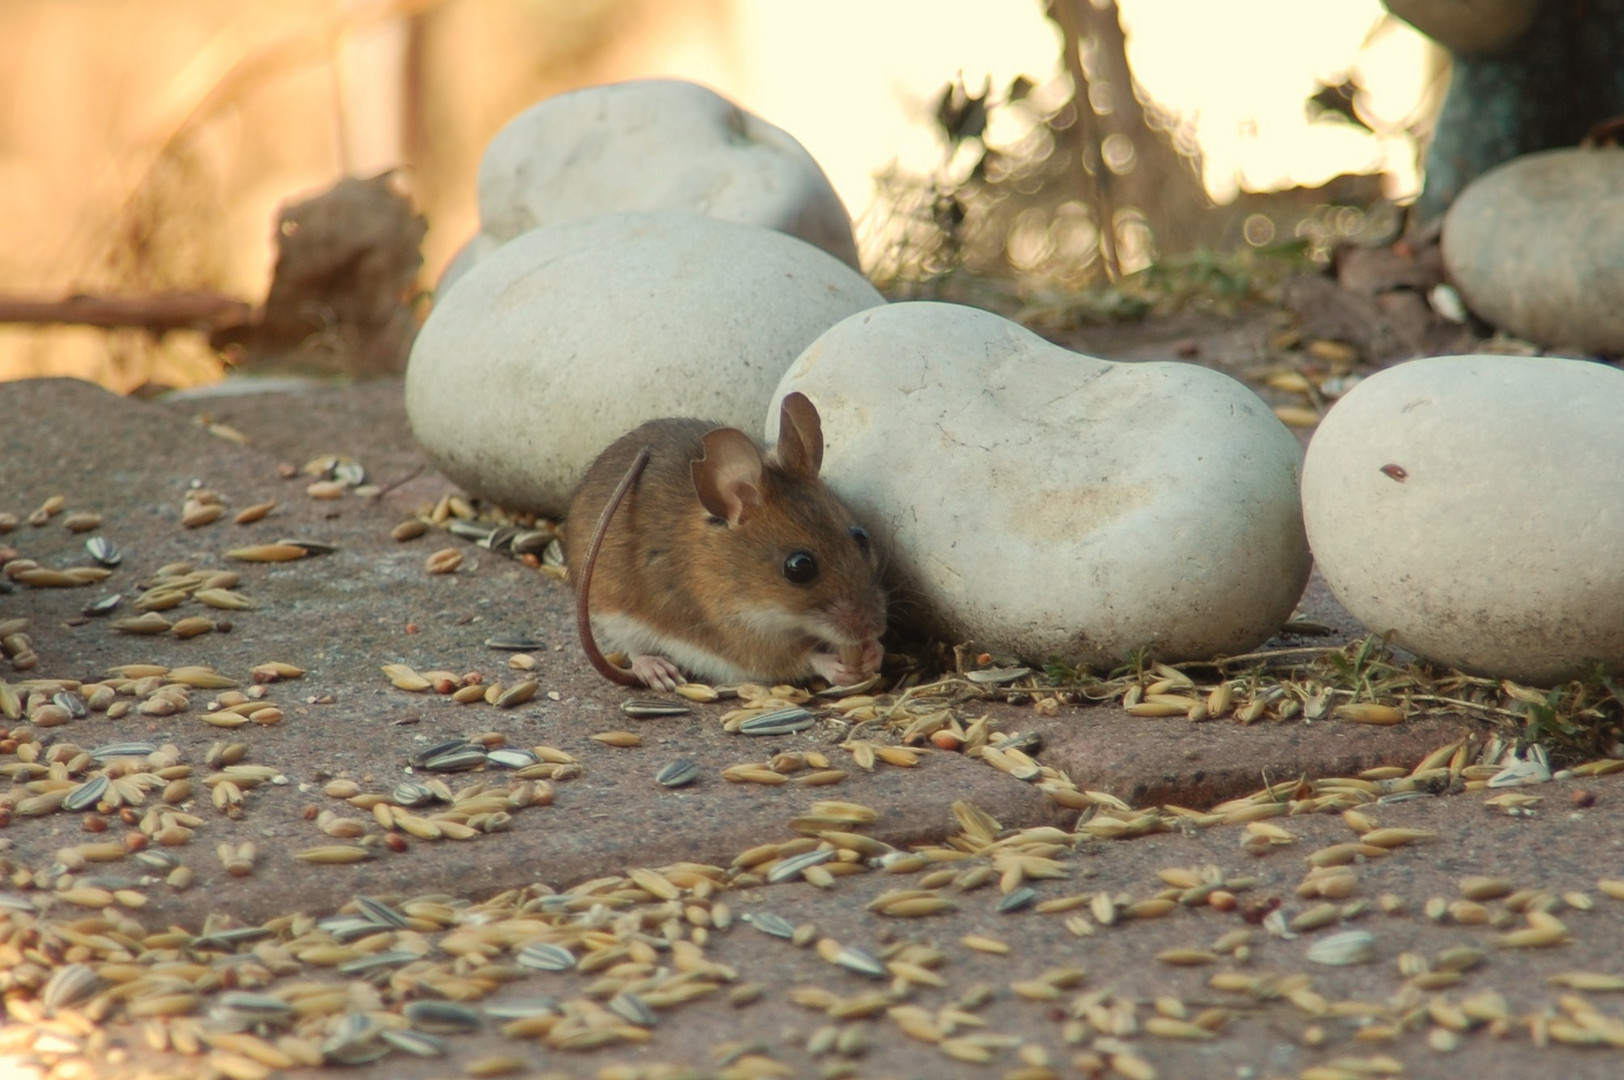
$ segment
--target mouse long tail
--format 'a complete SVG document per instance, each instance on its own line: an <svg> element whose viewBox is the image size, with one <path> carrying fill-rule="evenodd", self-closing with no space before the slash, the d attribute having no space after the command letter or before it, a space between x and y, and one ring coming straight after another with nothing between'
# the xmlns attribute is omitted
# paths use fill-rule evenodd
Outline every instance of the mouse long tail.
<svg viewBox="0 0 1624 1080"><path fill-rule="evenodd" d="M611 520L630 489L635 483L649 460L651 449L646 446L640 450L603 509L594 530L583 564L577 590L576 618L579 638L587 657L595 669L608 680L624 686L639 688L644 684L630 672L611 663L599 650L592 632L589 610L589 591L597 557Z"/></svg>

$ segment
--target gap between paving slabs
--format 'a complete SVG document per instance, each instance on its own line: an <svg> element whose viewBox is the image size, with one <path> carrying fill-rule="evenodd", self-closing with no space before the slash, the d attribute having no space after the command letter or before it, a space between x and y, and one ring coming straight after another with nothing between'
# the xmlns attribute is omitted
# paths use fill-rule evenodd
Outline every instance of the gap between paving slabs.
<svg viewBox="0 0 1624 1080"><path fill-rule="evenodd" d="M953 794L973 796L978 789L1003 793L1021 792L1014 813L1004 813L1005 825L1023 825L1042 819L1042 804L1032 796L1032 788L1012 782L992 770L954 755L939 754L934 756L915 774L902 775L901 770L880 769L876 774L873 791L856 791L857 785L843 785L838 789L822 789L804 792L801 802L808 802L814 797L831 794L853 800L860 799L870 802L878 802L874 795L887 795L886 782L892 785L891 793L899 799L896 810L886 806L883 821L914 810L915 816L906 827L899 829L893 836L900 843L908 843L938 835L947 822L941 812ZM408 864L401 860L394 860L401 865L411 865L414 871L421 872L428 883L420 882L414 873L407 878L418 885L416 889L401 889L403 893L420 891L426 887L432 890L443 880L449 886L458 886L445 890L465 893L469 891L466 886L470 869L481 876L480 881L494 883L484 874L501 872L501 868L510 864L508 850L494 857L497 861L489 867L479 864L478 859L489 857L488 852L498 846L507 848L517 836L527 831L527 816L555 836L560 833L580 838L574 830L575 822L563 830L557 827L556 818L546 818L539 815L555 815L565 808L565 797L568 792L593 790L589 785L575 781L558 783L559 805L546 809L525 811L515 819L516 832L501 836L489 837L467 845L455 845L447 842L419 846L418 853L429 849L433 853L420 860L415 858ZM1138 749L1121 752L1121 775L1141 777L1142 792L1153 791L1155 783L1169 784L1168 777L1176 777L1180 771L1189 769L1193 759L1189 756L1192 750L1198 755L1215 751L1216 747L1201 745L1201 741L1217 728L1196 726L1114 717L1095 725L1103 730L1113 730L1119 727L1125 732L1131 730L1142 738L1152 734L1160 737L1151 739L1151 745L1159 748L1150 754ZM329 662L335 673L330 685L338 685L347 681L339 701L332 706L308 705L303 715L312 717L309 724L323 723L330 727L340 726L329 718L318 715L324 708L330 713L351 705L352 694L364 695L369 684L374 688L380 679L372 662L376 660L376 654L368 656L374 642L363 640L350 643L356 647L349 650L328 649L321 658ZM300 519L285 521L283 527L322 525L328 529L330 534L344 533L346 541L352 540L364 547L369 536L377 546L379 515L352 514L350 520L336 522L323 511L302 505L303 495L295 493L286 499L290 517L302 513ZM755 835L760 836L760 824L775 819L782 822L785 803L779 799L764 800L761 792L752 792L742 787L724 785L711 795L713 799L733 799L738 806L716 803L721 809L716 816L722 819L724 825L733 824L735 818L743 818L750 809L754 811L757 820L745 824L754 826ZM592 842L583 842L579 852L581 873L570 873L576 867L566 859L556 862L553 867L559 871L558 877L543 870L543 877L556 882L578 880L586 875L589 865L595 870L632 861L621 857L622 851L629 855L640 848L641 844L624 842L625 838L634 831L620 826L623 843L619 847L611 846L593 849ZM270 618L279 606L278 600L288 600L287 606L296 609L295 613L308 620L320 607L310 599L308 581L304 590L292 589L285 594L278 594L274 588L276 581L268 574L261 590L270 597L265 609L242 617L244 621L242 629L247 630L247 619ZM210 472L216 471L218 463L214 455L220 449L200 433L192 434L193 443L182 447L174 454L175 460L170 462L167 480L171 487L188 472L188 464L194 469L197 460L210 460ZM406 558L382 555L363 557L358 563L354 561L342 569L340 576L375 569L371 564L384 558L393 557L395 563L388 584L390 591L421 584L408 568L419 561L421 554L419 549ZM491 575L501 587L522 595L530 592L535 577L526 578L514 564L501 565L501 560L486 560L479 567L480 576ZM1090 744L1084 741L1076 753L1076 774L1080 777L1109 775L1117 770L1115 765L1110 771L1098 771L1101 759L1109 760L1109 743ZM378 722L368 726L367 735L375 738L385 718L392 714L398 719L398 695L390 693L381 694L373 690L375 700L358 702L369 720L375 717ZM296 794L286 787L274 788L264 795L262 816L280 810L292 810L296 804L313 800L318 803L322 801L319 797ZM81 650L73 647L83 642L78 638L69 641L67 634L55 641L56 627L40 633L42 653L47 657L64 656L72 657L85 651L94 652L98 650ZM1261 727L1245 732L1249 746L1255 746L1266 734L1284 741L1279 751L1286 754L1295 749L1300 754L1304 748L1300 746L1293 746L1293 733L1300 731L1296 726ZM330 884L339 881L337 876L348 873L358 868L329 867L324 869L329 872L320 875L302 874L302 878L327 884L336 903L348 897L358 883L352 878L348 880L349 890L342 885L335 887ZM1044 725L1049 731L1051 750L1043 756L1046 761L1062 760L1056 753L1066 731L1074 732L1086 726L1068 722L1074 718L1069 716L1063 721L1058 719ZM454 618L441 623L428 624L424 628L427 632L431 627L439 632L438 637L428 645L441 645L471 636L465 632L471 623L458 624L458 619ZM162 499L140 492L134 478L120 476L125 494L135 503L132 512L145 512L148 516L153 516L153 505ZM629 801L626 797L630 792L618 790L612 785L600 789L602 814L625 814ZM720 735L707 725L706 731L714 741L706 746L718 750L735 760L751 755L741 752L740 743L747 741L737 737ZM1029 722L1033 719L1031 711L997 707L988 710L996 715L1005 726L1031 730L1035 725ZM273 639L279 645L295 645L310 638L308 624L298 627L278 627L276 633L263 635L259 640ZM618 693L591 682L591 675L587 674L588 687L581 692L580 712L587 713L595 698L599 702L618 699ZM722 853L718 858L741 849L735 834L724 828L718 828L708 841L707 846ZM601 730L613 715L606 707L600 707L594 714L586 716L587 724L574 726L578 741L591 731ZM661 837L662 843L670 832L673 823L668 816L656 812L648 820L648 835ZM149 438L147 444L154 446L155 451L161 450L164 439L175 440L174 423L162 424L163 432L149 431L145 433ZM216 878L204 881L205 891L179 895L182 903L189 897L208 896L208 889L219 887L229 888L232 883L225 874L217 872ZM242 460L242 466L254 475L256 483L262 483L266 462L255 455L250 455ZM543 605L546 609L546 618L561 620L567 615L566 605L560 603L555 595L547 598ZM279 886L284 886L288 879L279 872L283 867L272 862L256 871L248 880L273 874ZM1254 755L1245 767L1231 768L1228 779L1218 782L1223 786L1234 784L1248 771L1255 771L1258 760ZM920 777L928 776L933 772L939 772L938 781L945 790L929 792L928 798L917 786L921 781ZM165 550L165 543L171 549L178 546L172 537L154 537L154 558L168 557L174 552ZM353 619L347 625L340 619L337 627L340 633L351 631L363 635L367 633L365 619ZM485 614L477 617L499 622L514 615L514 606L492 612L487 607ZM259 788L248 792L249 812L245 820L252 825L257 801L261 801ZM263 732L254 733L269 738L294 730L294 724L267 727ZM45 447L54 455L49 459L56 465L66 464L72 461L72 455L62 456L62 448ZM176 654L184 654L193 642L172 642L165 640L164 648ZM211 643L229 642L235 645L246 640L247 634L237 634L230 638L220 637L205 639ZM323 911L322 905L311 903L312 897L301 891L299 907ZM288 836L272 833L273 849L283 854ZM360 882L385 888L400 882L363 877ZM614 759L609 755L615 752L602 748L596 748L595 758L607 765ZM565 679L571 678L567 668L584 669L584 663L575 663L572 651L563 662L566 666ZM287 683L275 688L278 697L289 688L296 695L303 689L298 683ZM278 749L293 752L299 750L288 740L281 744L269 743L267 750ZM70 609L58 601L56 610L46 610L46 616L59 618ZM47 838L47 844L71 843L73 838L66 834ZM691 730L662 722L660 728L666 731L678 731L685 735L691 734ZM1288 775L1304 770L1291 768L1292 761L1288 757L1280 759ZM1354 749L1355 755L1373 753L1374 743ZM398 772L390 770L385 776L373 778L384 786ZM580 718L560 715L552 718L560 727L566 725L569 720ZM42 602L41 606L49 609L51 605L42 603L47 598L32 591L28 599ZM934 804L935 812L927 811L922 815L917 813L920 803ZM48 477L37 483L40 493L52 486ZM260 754L260 747L254 747L254 756L271 760L275 753ZM286 902L285 888L282 893L268 892L267 896ZM179 529L170 520L161 531L171 531L179 535ZM431 717L426 710L420 724L439 719L439 714ZM374 871L381 863L373 862L359 868L365 871ZM1077 715L1094 716L1105 710L1091 709ZM183 540L178 545L191 549L198 545L188 540ZM1424 735L1421 740L1428 749L1444 739L1427 742ZM342 588L341 584L328 580L328 586L336 590ZM476 853L474 868L469 866L469 853ZM488 656L482 662L474 662L475 667L487 666L489 662ZM161 454L155 452L148 464L150 468ZM95 461L85 461L81 467L94 468ZM193 741L206 750L207 739ZM87 403L78 402L80 409L94 408ZM306 832L300 835L314 836L314 830L306 827ZM1421 725L1406 726L1406 731L1416 731ZM1334 725L1322 725L1321 732L1328 732ZM588 775L607 770L589 768ZM90 498L80 505L97 503L95 498ZM654 725L647 725L641 729L646 732L654 729ZM391 764L398 764L399 754L391 759ZM240 911L246 910L234 903L232 909ZM58 550L47 554L63 555L63 549ZM333 613L322 611L321 615L325 619ZM323 622L323 626L333 628L335 623ZM774 789L769 795L777 795L783 789ZM125 427L130 426L125 417L120 419ZM319 699L324 695L317 693L308 696ZM117 430L121 423L113 422L112 427ZM435 648L426 648L426 652L434 654ZM622 719L616 726L628 726ZM72 475L71 469L59 475ZM224 489L229 486L221 482L218 486ZM36 406L35 414L39 401L27 403ZM340 566L335 558L331 566ZM219 822L210 822L210 830ZM481 721L488 716L488 712L481 715ZM149 559L149 566L158 565ZM628 771L619 775L630 777ZM466 658L469 654L465 653L458 660ZM200 446L196 439L205 440ZM764 807L772 808L763 814ZM467 590L467 582L460 586ZM273 802L273 798L280 798L280 802ZM565 710L554 710L562 715ZM61 590L65 593L79 590ZM23 831L14 827L14 833ZM627 788L633 787L628 779ZM469 670L459 666L456 670ZM484 706L472 706L483 710ZM682 824L690 824L685 818ZM177 913L185 910L177 907ZM561 590L553 589L554 595ZM218 524L215 528L226 527ZM522 600L518 607L523 608Z"/></svg>

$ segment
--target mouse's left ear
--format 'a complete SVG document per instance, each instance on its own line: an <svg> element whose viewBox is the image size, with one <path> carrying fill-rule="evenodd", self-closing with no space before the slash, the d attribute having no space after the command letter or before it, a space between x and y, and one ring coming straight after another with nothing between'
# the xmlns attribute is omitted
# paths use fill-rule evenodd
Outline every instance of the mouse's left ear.
<svg viewBox="0 0 1624 1080"><path fill-rule="evenodd" d="M787 473L807 479L815 479L820 471L823 454L823 443L820 417L811 401L801 392L792 392L782 400L778 442L776 452L780 464Z"/></svg>

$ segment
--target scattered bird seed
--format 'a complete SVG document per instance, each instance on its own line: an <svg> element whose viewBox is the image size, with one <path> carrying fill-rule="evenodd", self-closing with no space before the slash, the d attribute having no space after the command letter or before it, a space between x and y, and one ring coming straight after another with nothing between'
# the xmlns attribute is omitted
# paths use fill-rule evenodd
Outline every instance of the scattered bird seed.
<svg viewBox="0 0 1624 1080"><path fill-rule="evenodd" d="M538 764L540 760L534 752L528 749L500 747L486 752L486 759L491 765L511 769L521 769Z"/></svg>
<svg viewBox="0 0 1624 1080"><path fill-rule="evenodd" d="M692 712L691 708L684 703L654 699L628 699L622 703L621 710L625 715L635 718L654 718L658 717L686 715Z"/></svg>
<svg viewBox="0 0 1624 1080"><path fill-rule="evenodd" d="M484 643L487 647L499 650L525 652L546 649L546 643L529 635L504 635L495 636L485 639Z"/></svg>
<svg viewBox="0 0 1624 1080"><path fill-rule="evenodd" d="M361 895L355 898L355 903L368 918L378 925L404 929L409 925L407 918L387 904L367 896Z"/></svg>
<svg viewBox="0 0 1624 1080"><path fill-rule="evenodd" d="M1001 897L996 906L996 910L1002 914L1012 913L1023 909L1031 905L1038 898L1035 890L1029 887L1022 886L1015 889Z"/></svg>
<svg viewBox="0 0 1624 1080"><path fill-rule="evenodd" d="M806 852L802 854L783 859L768 872L767 883L774 884L790 880L800 875L808 868L821 865L836 856L836 849L824 848Z"/></svg>
<svg viewBox="0 0 1624 1080"><path fill-rule="evenodd" d="M93 560L105 567L116 567L123 561L123 553L109 540L103 536L93 536L86 541L85 548Z"/></svg>
<svg viewBox="0 0 1624 1080"><path fill-rule="evenodd" d="M987 668L967 673L966 677L970 682L986 685L1001 685L1016 681L1031 674L1031 669L1024 667L1013 667L1011 668Z"/></svg>
<svg viewBox="0 0 1624 1080"><path fill-rule="evenodd" d="M540 1017L553 1017L562 1015L562 1010L557 999L545 996L535 996L490 1003L484 1006L484 1012L489 1018L503 1020L528 1019Z"/></svg>
<svg viewBox="0 0 1624 1080"><path fill-rule="evenodd" d="M547 942L534 942L520 950L516 956L517 962L522 966L542 971L559 972L571 970L576 966L576 958L571 951L559 945Z"/></svg>
<svg viewBox="0 0 1624 1080"><path fill-rule="evenodd" d="M378 1035L381 1041L396 1049L417 1057L426 1058L443 1057L448 1051L448 1043L439 1036L416 1030L401 1030L381 1028Z"/></svg>
<svg viewBox="0 0 1624 1080"><path fill-rule="evenodd" d="M699 765L690 759L678 758L667 765L658 772L655 777L656 782L667 787L682 787L695 781L699 775Z"/></svg>
<svg viewBox="0 0 1624 1080"><path fill-rule="evenodd" d="M94 617L107 614L114 610L122 600L122 594L114 593L99 598L86 604L81 610L82 614Z"/></svg>
<svg viewBox="0 0 1624 1080"><path fill-rule="evenodd" d="M785 919L771 912L758 912L747 914L743 918L757 929L768 935L791 941L795 936L795 927Z"/></svg>
<svg viewBox="0 0 1624 1080"><path fill-rule="evenodd" d="M655 1027L658 1021L654 1013L640 996L630 991L623 991L614 995L607 1003L609 1009L617 1015L634 1025L645 1028Z"/></svg>
<svg viewBox="0 0 1624 1080"><path fill-rule="evenodd" d="M335 553L339 550L337 546L326 542L302 538L285 538L277 540L275 545L296 547L304 551L307 555L314 556L326 555Z"/></svg>
<svg viewBox="0 0 1624 1080"><path fill-rule="evenodd" d="M756 736L770 736L794 733L811 727L814 721L814 714L799 706L772 711L746 720L737 729L740 734Z"/></svg>
<svg viewBox="0 0 1624 1080"><path fill-rule="evenodd" d="M110 785L110 779L105 775L98 775L74 787L63 800L62 807L66 812L77 813L92 809L102 800Z"/></svg>
<svg viewBox="0 0 1624 1080"><path fill-rule="evenodd" d="M1375 936L1364 930L1351 930L1331 935L1315 941L1307 950L1306 957L1310 962L1330 966L1343 966L1366 963L1375 958Z"/></svg>
<svg viewBox="0 0 1624 1080"><path fill-rule="evenodd" d="M429 999L410 1001L402 1008L402 1014L416 1030L435 1034L460 1034L475 1031L481 1026L481 1018L478 1011L455 1002Z"/></svg>
<svg viewBox="0 0 1624 1080"><path fill-rule="evenodd" d="M882 963L870 953L859 946L848 945L840 948L835 954L832 962L839 966L874 979L882 979L888 977L889 973Z"/></svg>

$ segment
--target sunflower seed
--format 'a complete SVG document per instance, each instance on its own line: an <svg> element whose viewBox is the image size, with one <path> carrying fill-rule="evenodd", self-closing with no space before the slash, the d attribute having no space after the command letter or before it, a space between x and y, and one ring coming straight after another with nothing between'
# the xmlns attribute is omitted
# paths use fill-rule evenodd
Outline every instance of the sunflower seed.
<svg viewBox="0 0 1624 1080"><path fill-rule="evenodd" d="M571 951L559 945L548 942L534 942L519 951L516 956L517 962L522 966L541 971L560 972L573 969L576 965L576 958Z"/></svg>
<svg viewBox="0 0 1624 1080"><path fill-rule="evenodd" d="M487 751L487 761L494 766L512 769L522 769L539 763L539 759L535 753L529 749L502 747Z"/></svg>
<svg viewBox="0 0 1624 1080"><path fill-rule="evenodd" d="M625 715L635 718L650 718L691 714L691 708L683 703L656 699L628 699L622 703L621 710Z"/></svg>
<svg viewBox="0 0 1624 1080"><path fill-rule="evenodd" d="M480 1014L472 1008L450 1001L423 999L409 1002L402 1008L402 1013L415 1029L435 1034L460 1034L477 1030L482 1024Z"/></svg>
<svg viewBox="0 0 1624 1080"><path fill-rule="evenodd" d="M93 560L105 567L115 567L122 562L123 554L113 543L103 536L95 536L88 539L85 544L86 549Z"/></svg>
<svg viewBox="0 0 1624 1080"><path fill-rule="evenodd" d="M793 707L772 711L752 718L741 724L737 730L741 734L757 736L783 735L807 729L813 725L814 717L810 711L799 707Z"/></svg>
<svg viewBox="0 0 1624 1080"><path fill-rule="evenodd" d="M531 636L521 634L495 636L485 639L484 644L490 648L508 651L532 651L541 650L546 647L545 642Z"/></svg>
<svg viewBox="0 0 1624 1080"><path fill-rule="evenodd" d="M1306 957L1310 962L1330 966L1343 966L1366 963L1375 958L1375 939L1373 934L1358 929L1339 933L1317 940L1307 950Z"/></svg>
<svg viewBox="0 0 1624 1080"><path fill-rule="evenodd" d="M511 553L511 543L520 531L516 526L500 526L484 537L475 541L476 545L491 551L499 553Z"/></svg>
<svg viewBox="0 0 1624 1080"><path fill-rule="evenodd" d="M426 786L414 780L406 779L397 784L391 793L390 801L398 806L410 808L424 805L435 800L434 792Z"/></svg>
<svg viewBox="0 0 1624 1080"><path fill-rule="evenodd" d="M54 1013L57 1009L72 1005L90 996L98 987L101 981L94 970L84 963L71 963L56 970L44 987L40 1000L48 1012Z"/></svg>
<svg viewBox="0 0 1624 1080"><path fill-rule="evenodd" d="M69 792L62 805L64 810L73 814L91 809L102 799L111 783L106 775L98 775L78 785Z"/></svg>
<svg viewBox="0 0 1624 1080"><path fill-rule="evenodd" d="M499 527L493 525L453 518L447 524L447 530L456 536L477 542L488 539Z"/></svg>
<svg viewBox="0 0 1624 1080"><path fill-rule="evenodd" d="M380 924L364 914L342 914L323 918L317 921L318 928L341 943L372 935L378 931Z"/></svg>
<svg viewBox="0 0 1624 1080"><path fill-rule="evenodd" d="M320 1048L323 1058L334 1063L354 1065L368 1063L379 1059L388 1053L390 1048L379 1037L382 1028L376 1021L362 1013L349 1012L343 1015L334 1027L332 1033Z"/></svg>
<svg viewBox="0 0 1624 1080"><path fill-rule="evenodd" d="M488 755L481 747L466 745L429 758L421 763L421 767L432 772L452 772L465 771L476 768L486 763Z"/></svg>
<svg viewBox="0 0 1624 1080"><path fill-rule="evenodd" d="M504 1020L527 1019L545 1016L562 1016L562 1008L555 998L544 996L536 996L488 1004L484 1006L484 1012L490 1018Z"/></svg>
<svg viewBox="0 0 1624 1080"><path fill-rule="evenodd" d="M414 767L423 767L430 760L456 750L462 749L470 746L469 740L459 737L436 744L424 750L411 760Z"/></svg>
<svg viewBox="0 0 1624 1080"><path fill-rule="evenodd" d="M448 1046L445 1040L435 1035L413 1030L397 1030L384 1028L379 1031L379 1038L392 1047L414 1056L425 1058L441 1057L447 1053Z"/></svg>
<svg viewBox="0 0 1624 1080"><path fill-rule="evenodd" d="M879 960L866 950L858 946L842 946L835 955L832 962L837 965L871 978L880 979L886 978L889 973Z"/></svg>
<svg viewBox="0 0 1624 1080"><path fill-rule="evenodd" d="M75 719L82 718L88 715L89 709L84 699L77 693L66 691L56 693L52 697L52 702L69 713Z"/></svg>
<svg viewBox="0 0 1624 1080"><path fill-rule="evenodd" d="M667 765L658 772L655 777L656 782L664 786L673 788L684 786L696 780L699 775L699 767L693 760L685 758L678 758Z"/></svg>
<svg viewBox="0 0 1624 1080"><path fill-rule="evenodd" d="M98 761L105 761L122 757L145 757L157 753L159 748L156 744L145 742L125 742L104 745L91 751L91 756Z"/></svg>
<svg viewBox="0 0 1624 1080"><path fill-rule="evenodd" d="M284 538L276 541L276 546L287 546L302 549L306 555L316 556L331 554L339 550L337 546L329 543L309 539L293 538Z"/></svg>
<svg viewBox="0 0 1624 1080"><path fill-rule="evenodd" d="M423 959L418 953L405 950L387 950L357 958L338 965L335 970L341 974L360 975L381 969L398 967ZM375 924L369 927L369 932L377 929Z"/></svg>
<svg viewBox="0 0 1624 1080"><path fill-rule="evenodd" d="M244 991L228 990L220 994L214 1009L231 1017L254 1022L273 1022L291 1018L294 1009L287 1001L269 995Z"/></svg>
<svg viewBox="0 0 1624 1080"><path fill-rule="evenodd" d="M404 929L409 925L405 916L398 912L387 904L363 895L355 897L355 903L367 917L379 925Z"/></svg>
<svg viewBox="0 0 1624 1080"><path fill-rule="evenodd" d="M641 997L630 991L623 991L614 995L607 1003L608 1008L617 1015L634 1025L646 1028L651 1028L657 1025L657 1017Z"/></svg>
<svg viewBox="0 0 1624 1080"><path fill-rule="evenodd" d="M742 917L763 933L786 940L792 940L795 935L795 927L782 917L770 912L759 912L748 914Z"/></svg>
<svg viewBox="0 0 1624 1080"><path fill-rule="evenodd" d="M987 685L999 685L1013 682L1030 674L1032 669L1024 667L1012 668L989 668L970 672L965 676L971 682Z"/></svg>
<svg viewBox="0 0 1624 1080"><path fill-rule="evenodd" d="M338 457L330 469L331 478L349 487L360 487L365 481L365 469L360 463L348 458Z"/></svg>
<svg viewBox="0 0 1624 1080"><path fill-rule="evenodd" d="M811 867L820 865L835 857L837 850L832 848L825 848L810 851L784 859L768 871L767 880L771 885L793 879Z"/></svg>
<svg viewBox="0 0 1624 1080"><path fill-rule="evenodd" d="M85 605L81 610L82 614L94 617L107 614L114 610L122 600L121 594L115 593L97 599Z"/></svg>
<svg viewBox="0 0 1624 1080"><path fill-rule="evenodd" d="M1022 886L1001 897L995 909L1002 914L1007 914L1023 909L1031 904L1036 900L1037 894L1034 889Z"/></svg>
<svg viewBox="0 0 1624 1080"><path fill-rule="evenodd" d="M199 936L190 942L189 947L194 949L229 948L245 942L259 940L266 937L274 936L274 931L264 926L219 929Z"/></svg>
<svg viewBox="0 0 1624 1080"><path fill-rule="evenodd" d="M525 554L542 555L555 536L550 532L535 530L519 531L513 538L510 545L510 549L514 554L521 555Z"/></svg>

